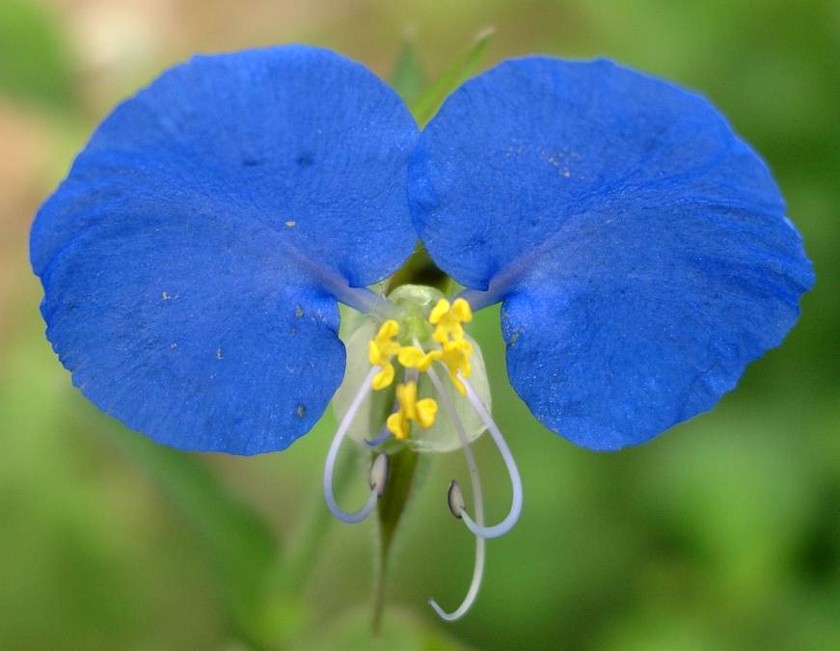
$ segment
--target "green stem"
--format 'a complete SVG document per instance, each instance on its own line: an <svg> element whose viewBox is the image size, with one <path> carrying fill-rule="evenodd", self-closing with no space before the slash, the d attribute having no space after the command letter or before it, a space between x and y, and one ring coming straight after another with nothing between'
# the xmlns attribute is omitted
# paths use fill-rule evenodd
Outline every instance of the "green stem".
<svg viewBox="0 0 840 651"><path fill-rule="evenodd" d="M417 474L419 455L408 448L404 448L390 457L390 473L387 490L377 505L377 513L379 525L379 544L375 570L375 586L372 625L373 634L377 635L381 627L385 601L387 574L390 553L395 534L413 488Z"/></svg>

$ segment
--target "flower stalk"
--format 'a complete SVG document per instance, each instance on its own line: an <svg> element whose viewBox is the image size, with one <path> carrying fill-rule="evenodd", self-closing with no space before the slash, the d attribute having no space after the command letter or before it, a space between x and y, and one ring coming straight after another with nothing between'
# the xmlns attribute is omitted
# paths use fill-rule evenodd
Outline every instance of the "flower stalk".
<svg viewBox="0 0 840 651"><path fill-rule="evenodd" d="M377 503L378 539L375 561L374 592L372 623L372 630L375 636L380 632L385 603L390 554L398 527L402 519L409 500L416 486L420 456L411 449L405 447L390 456L390 472L388 489Z"/></svg>

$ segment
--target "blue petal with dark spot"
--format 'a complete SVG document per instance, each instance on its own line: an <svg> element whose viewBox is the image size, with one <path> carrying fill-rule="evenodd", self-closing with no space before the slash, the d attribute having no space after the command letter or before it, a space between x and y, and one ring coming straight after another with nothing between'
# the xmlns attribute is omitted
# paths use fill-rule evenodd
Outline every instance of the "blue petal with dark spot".
<svg viewBox="0 0 840 651"><path fill-rule="evenodd" d="M42 309L51 343L82 392L103 410L158 441L178 448L248 454L282 449L312 428L343 377L345 352L337 337L338 311L332 287L363 287L393 273L413 249L415 239L405 198L406 161L417 137L417 126L398 96L362 66L328 51L299 46L289 46L196 58L167 72L117 109L104 121L75 162L69 176L40 210L31 234L31 260L46 289Z"/></svg>

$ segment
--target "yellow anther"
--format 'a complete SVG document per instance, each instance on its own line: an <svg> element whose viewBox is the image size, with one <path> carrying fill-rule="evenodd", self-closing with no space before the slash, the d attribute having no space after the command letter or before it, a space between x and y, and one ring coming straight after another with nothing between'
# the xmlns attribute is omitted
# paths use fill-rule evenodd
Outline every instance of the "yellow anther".
<svg viewBox="0 0 840 651"><path fill-rule="evenodd" d="M456 319L462 323L469 323L472 319L472 311L468 302L462 298L458 298L453 303L450 310L453 319Z"/></svg>
<svg viewBox="0 0 840 651"><path fill-rule="evenodd" d="M450 340L458 341L464 339L464 330L462 324L472 320L472 311L467 300L458 297L451 305L446 299L440 299L431 312L429 318L429 322L436 327L433 333L433 337L438 343L442 344Z"/></svg>
<svg viewBox="0 0 840 651"><path fill-rule="evenodd" d="M465 386L458 377L459 372L464 378L469 377L471 370L470 358L473 351L472 345L466 338L462 324L472 320L472 311L468 302L462 298L458 298L451 305L444 299L439 300L433 309L429 317L429 322L436 327L432 338L442 346L440 358L447 367L451 380L461 396L466 394Z"/></svg>
<svg viewBox="0 0 840 651"><path fill-rule="evenodd" d="M433 426L435 422L438 409L438 404L433 398L424 398L416 402L416 420L422 427L427 429Z"/></svg>
<svg viewBox="0 0 840 651"><path fill-rule="evenodd" d="M401 366L426 372L435 361L441 361L446 365L451 380L459 393L465 396L466 390L459 376L466 378L470 376L473 347L465 335L463 324L472 321L472 309L465 299L459 298L451 303L445 299L440 299L429 314L429 323L434 326L432 337L440 347L426 352L418 346L401 346L395 339L400 333L400 324L394 319L384 322L368 346L369 363L382 369L372 378L372 387L376 390L386 389L394 382L395 370L392 359L396 355ZM416 401L416 383L410 382L397 387L397 398L400 406L399 410L387 419L387 427L399 440L408 437L408 421L415 421L426 427L430 427L435 418L437 403L431 399Z"/></svg>
<svg viewBox="0 0 840 651"><path fill-rule="evenodd" d="M372 388L375 390L380 390L389 386L393 381L395 374L395 370L393 364L387 362L378 373L376 373L372 379Z"/></svg>
<svg viewBox="0 0 840 651"><path fill-rule="evenodd" d="M450 311L450 304L448 300L440 298L432 310L429 317L429 322L433 325L437 325L440 321L442 317Z"/></svg>
<svg viewBox="0 0 840 651"><path fill-rule="evenodd" d="M381 355L392 356L398 351L400 346L395 340L400 331L399 323L395 320L391 319L384 322L375 336L372 342L376 347Z"/></svg>
<svg viewBox="0 0 840 651"><path fill-rule="evenodd" d="M399 363L407 368L415 368L422 372L426 372L433 362L441 358L443 353L439 350L433 350L425 353L419 348L412 346L408 346L400 349L398 356Z"/></svg>
<svg viewBox="0 0 840 651"><path fill-rule="evenodd" d="M458 342L448 341L443 344L442 356L441 359L447 367L451 381L462 396L466 395L466 389L463 383L458 377L459 374L466 378L470 376L471 370L471 364L470 360L473 350L471 343L468 340L464 339Z"/></svg>
<svg viewBox="0 0 840 651"><path fill-rule="evenodd" d="M375 390L384 389L392 383L395 371L390 359L400 351L400 345L394 340L400 330L399 322L392 319L383 323L373 340L368 343L368 357L371 365L379 366L383 369L373 377L372 386Z"/></svg>
<svg viewBox="0 0 840 651"><path fill-rule="evenodd" d="M437 402L433 399L428 398L417 401L417 385L413 380L397 386L396 393L399 409L387 418L386 426L396 439L403 440L407 438L409 433L408 428L410 420L416 422L425 429L434 425L438 408Z"/></svg>
<svg viewBox="0 0 840 651"><path fill-rule="evenodd" d="M398 440L405 440L408 436L406 420L402 411L392 413L386 420L386 427L393 435Z"/></svg>

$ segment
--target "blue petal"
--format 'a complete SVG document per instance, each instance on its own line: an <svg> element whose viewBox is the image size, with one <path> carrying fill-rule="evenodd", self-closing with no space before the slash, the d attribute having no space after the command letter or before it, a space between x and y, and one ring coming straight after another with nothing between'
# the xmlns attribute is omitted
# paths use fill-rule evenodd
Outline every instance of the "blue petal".
<svg viewBox="0 0 840 651"><path fill-rule="evenodd" d="M544 57L507 62L464 85L449 98L422 136L409 167L409 186L414 223L428 251L440 267L471 289L467 294L478 306L503 300L502 323L510 382L542 423L580 445L594 449L614 449L648 440L670 426L712 407L723 393L733 388L747 364L780 342L797 318L799 298L814 282L798 233L786 218L782 198L765 165L702 97L604 61L574 64Z"/></svg>
<svg viewBox="0 0 840 651"><path fill-rule="evenodd" d="M313 426L343 377L344 349L337 337L338 309L332 292L373 283L394 272L413 249L415 239L405 199L406 160L417 136L417 127L398 96L363 67L331 52L305 47L291 46L194 59L169 71L109 115L77 159L67 179L40 211L31 235L31 259L46 291L42 308L51 342L81 390L99 407L156 440L179 448L248 454L283 449Z"/></svg>

